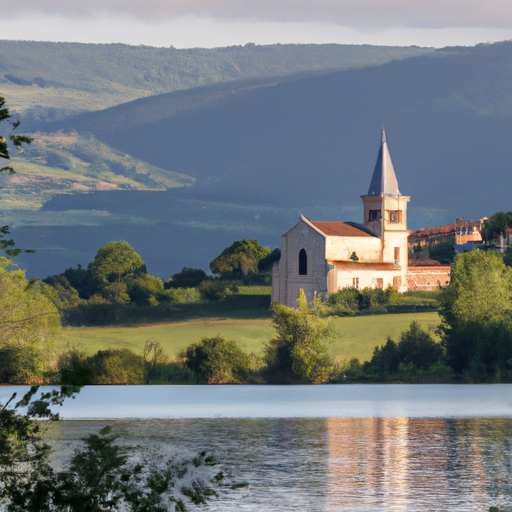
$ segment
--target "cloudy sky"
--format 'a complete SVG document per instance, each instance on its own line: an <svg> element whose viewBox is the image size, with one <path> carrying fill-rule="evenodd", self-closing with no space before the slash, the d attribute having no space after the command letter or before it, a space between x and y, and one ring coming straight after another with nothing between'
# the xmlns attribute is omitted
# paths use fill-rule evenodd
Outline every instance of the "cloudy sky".
<svg viewBox="0 0 512 512"><path fill-rule="evenodd" d="M24 0L18 4L11 0L0 0L0 11L2 15L2 39L93 42L100 43L118 42L158 46L193 47L215 47L253 42L259 44L282 43L347 43L358 44L443 46L448 45L471 45L481 42L507 40L512 39L512 0Z"/></svg>

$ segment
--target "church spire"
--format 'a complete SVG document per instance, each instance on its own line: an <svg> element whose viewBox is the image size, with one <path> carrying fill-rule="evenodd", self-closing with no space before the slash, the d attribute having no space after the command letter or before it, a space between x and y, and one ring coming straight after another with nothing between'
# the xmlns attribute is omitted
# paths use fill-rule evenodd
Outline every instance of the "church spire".
<svg viewBox="0 0 512 512"><path fill-rule="evenodd" d="M383 195L400 196L401 194L398 188L398 184L389 152L386 140L386 134L383 128L381 140L381 144L376 164L368 192L367 196L379 196Z"/></svg>

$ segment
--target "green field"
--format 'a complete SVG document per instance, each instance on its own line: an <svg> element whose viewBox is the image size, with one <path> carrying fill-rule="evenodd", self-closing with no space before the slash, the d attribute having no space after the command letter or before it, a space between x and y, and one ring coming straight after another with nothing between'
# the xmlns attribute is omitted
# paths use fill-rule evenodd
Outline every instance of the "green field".
<svg viewBox="0 0 512 512"><path fill-rule="evenodd" d="M68 343L81 349L90 354L102 349L113 348L128 348L139 354L146 340L158 340L169 355L176 355L183 348L205 336L223 335L238 342L241 348L249 352L260 353L264 343L271 338L274 332L270 324L270 320L262 319L193 320L185 322L158 324L130 327L66 327L57 340L60 348L64 348ZM374 346L385 342L388 335L397 340L399 335L414 319L427 329L440 323L436 312L426 313L396 314L339 318L333 321L337 337L332 346L332 352L338 360L355 356L365 361L370 358Z"/></svg>

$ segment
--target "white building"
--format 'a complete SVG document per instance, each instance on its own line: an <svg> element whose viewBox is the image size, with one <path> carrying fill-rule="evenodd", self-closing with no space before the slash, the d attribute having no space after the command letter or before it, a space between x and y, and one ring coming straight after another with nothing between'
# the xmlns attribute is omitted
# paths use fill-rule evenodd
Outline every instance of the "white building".
<svg viewBox="0 0 512 512"><path fill-rule="evenodd" d="M302 215L300 221L281 237L281 259L273 266L272 300L295 308L299 289L303 289L309 302L318 293L325 299L327 295L341 289L352 287L359 289L368 288L385 288L390 285L401 291L406 291L410 286L416 289L415 282L421 282L420 289L430 289L446 284L449 279L449 267L416 267L409 272L408 257L407 204L411 197L401 195L383 130L378 157L367 195L361 196L364 207L364 224L310 221Z"/></svg>

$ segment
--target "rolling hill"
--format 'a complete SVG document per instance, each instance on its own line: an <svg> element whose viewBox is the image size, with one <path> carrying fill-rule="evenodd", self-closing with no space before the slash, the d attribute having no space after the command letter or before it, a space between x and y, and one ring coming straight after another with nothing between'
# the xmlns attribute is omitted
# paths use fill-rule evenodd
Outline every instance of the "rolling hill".
<svg viewBox="0 0 512 512"><path fill-rule="evenodd" d="M278 76L302 72L316 72L328 69L345 69L378 64L430 52L432 48L408 47L381 47L366 45L275 45L259 46L252 44L222 48L206 49L198 48L192 49L160 48L119 44L90 44L0 40L0 91L10 99L10 104L26 121L42 119L61 119L81 112L98 110L142 97L214 83L263 76Z"/></svg>
<svg viewBox="0 0 512 512"><path fill-rule="evenodd" d="M76 130L80 133L89 133L107 145L157 167L195 178L194 186L161 192L108 192L54 197L38 213L41 219L37 229L26 219L19 222L13 211L14 236L21 244L38 249L37 266L30 263L28 254L19 259L33 274L55 273L70 265L87 264L101 245L112 239L126 239L142 254L152 272L165 278L185 266L204 267L236 238L258 238L263 245L278 246L280 234L293 225L301 211L312 219L359 221L361 212L359 195L366 193L375 162L382 125L386 127L390 148L401 191L411 197L409 227L415 229L452 221L454 217L479 218L499 210L510 210L510 174L512 162L512 42L466 48L447 48L428 54L365 68L289 76L284 79L257 78L212 85L147 97L98 112L94 112L51 123L33 123L33 128L47 132ZM80 211L88 223L79 224Z"/></svg>
<svg viewBox="0 0 512 512"><path fill-rule="evenodd" d="M111 146L149 163L194 177L198 182L186 195L235 203L298 207L327 206L359 206L359 195L366 192L376 156L381 127L386 126L391 151L402 192L412 196L414 206L449 210L463 216L477 217L508 206L509 190L502 185L509 180L512 148L508 142L512 127L512 42L468 48L449 48L427 55L367 68L336 72L259 86L218 85L147 98L102 111L42 126L47 131L59 129L89 132ZM487 194L478 184L486 174Z"/></svg>

